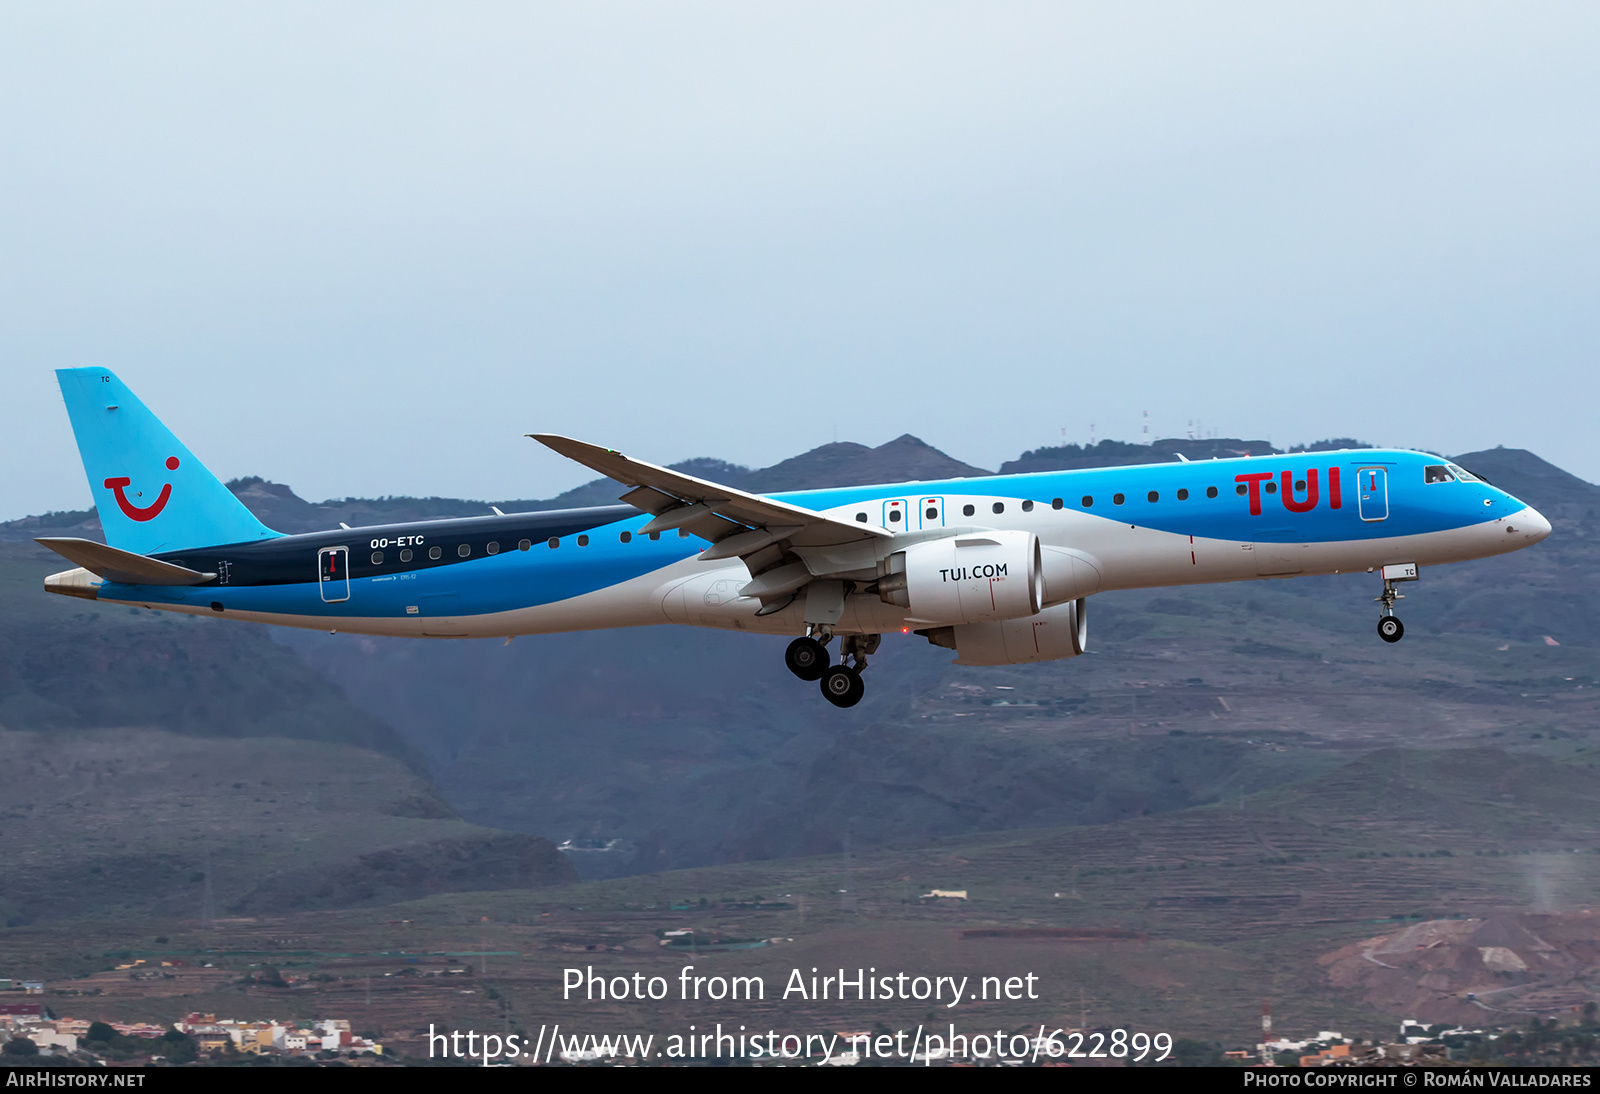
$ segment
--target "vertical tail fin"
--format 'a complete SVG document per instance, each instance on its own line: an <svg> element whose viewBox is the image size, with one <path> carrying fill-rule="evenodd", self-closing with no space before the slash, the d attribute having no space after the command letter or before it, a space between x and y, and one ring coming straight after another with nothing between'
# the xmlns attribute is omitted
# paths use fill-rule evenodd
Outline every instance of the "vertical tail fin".
<svg viewBox="0 0 1600 1094"><path fill-rule="evenodd" d="M108 545L142 554L264 539L279 535L265 526L182 444L112 371L100 368L57 369L58 380Z"/></svg>

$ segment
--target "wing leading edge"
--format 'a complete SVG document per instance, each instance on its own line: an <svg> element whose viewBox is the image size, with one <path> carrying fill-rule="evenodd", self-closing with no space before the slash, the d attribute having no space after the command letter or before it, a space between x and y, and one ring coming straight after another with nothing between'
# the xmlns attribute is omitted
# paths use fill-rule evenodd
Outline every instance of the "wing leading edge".
<svg viewBox="0 0 1600 1094"><path fill-rule="evenodd" d="M836 520L810 510L640 461L606 448L557 435L529 434L532 439L630 488L620 499L653 517L640 534L682 528L712 543L699 557L710 560L739 557L753 576L742 594L762 599L764 612L778 610L816 575L875 566L881 545L893 540L893 533L880 526Z"/></svg>

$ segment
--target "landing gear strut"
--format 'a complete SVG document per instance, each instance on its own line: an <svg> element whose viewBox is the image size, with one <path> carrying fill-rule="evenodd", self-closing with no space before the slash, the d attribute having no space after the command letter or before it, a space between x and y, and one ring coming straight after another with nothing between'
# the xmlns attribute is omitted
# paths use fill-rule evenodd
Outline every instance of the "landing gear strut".
<svg viewBox="0 0 1600 1094"><path fill-rule="evenodd" d="M1384 566L1383 571L1384 588L1382 594L1374 600L1382 605L1377 629L1384 642L1393 643L1400 641L1404 634L1404 625L1394 613L1394 605L1397 600L1405 597L1396 590L1397 581L1417 580L1417 568L1413 563L1400 566Z"/></svg>

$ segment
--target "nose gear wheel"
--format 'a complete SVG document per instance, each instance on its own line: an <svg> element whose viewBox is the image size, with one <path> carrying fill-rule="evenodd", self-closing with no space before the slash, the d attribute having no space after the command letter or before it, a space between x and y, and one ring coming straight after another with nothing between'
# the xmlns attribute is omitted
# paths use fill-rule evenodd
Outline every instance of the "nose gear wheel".
<svg viewBox="0 0 1600 1094"><path fill-rule="evenodd" d="M1385 579L1383 593L1376 600L1382 607L1377 629L1380 636L1384 641L1391 644L1400 641L1404 634L1404 625L1393 612L1394 604L1398 599L1404 599L1403 595L1398 593L1393 580Z"/></svg>

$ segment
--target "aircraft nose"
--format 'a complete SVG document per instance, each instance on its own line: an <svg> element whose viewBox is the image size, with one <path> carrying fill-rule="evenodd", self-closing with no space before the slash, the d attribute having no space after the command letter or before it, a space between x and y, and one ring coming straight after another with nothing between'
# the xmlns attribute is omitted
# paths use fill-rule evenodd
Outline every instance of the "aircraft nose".
<svg viewBox="0 0 1600 1094"><path fill-rule="evenodd" d="M1520 536L1527 543L1536 543L1547 537L1553 529L1547 518L1530 506L1525 508L1508 522L1515 530L1515 534Z"/></svg>

